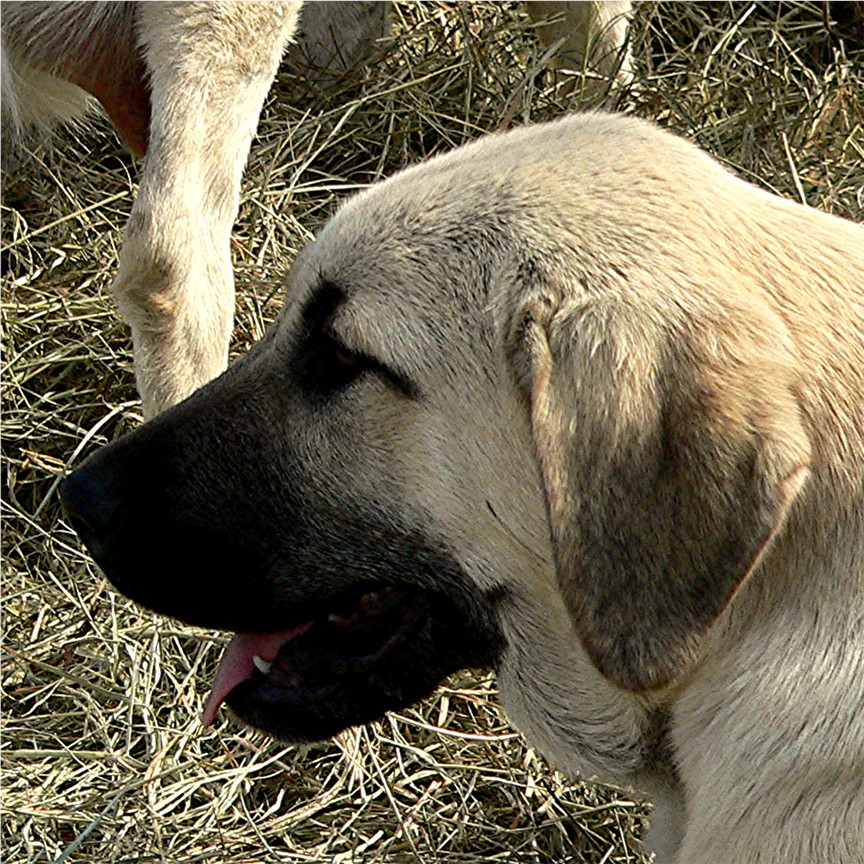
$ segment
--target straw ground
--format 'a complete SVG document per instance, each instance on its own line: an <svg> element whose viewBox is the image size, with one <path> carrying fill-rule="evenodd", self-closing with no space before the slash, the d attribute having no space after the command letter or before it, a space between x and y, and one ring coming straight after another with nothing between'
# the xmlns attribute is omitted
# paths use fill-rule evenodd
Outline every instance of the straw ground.
<svg viewBox="0 0 864 864"><path fill-rule="evenodd" d="M20 863L151 862L640 862L635 841L649 810L629 792L557 776L508 726L496 702L493 677L487 673L458 674L423 704L321 746L297 751L245 730L223 713L214 729L202 730L197 717L225 636L186 628L134 608L107 588L64 521L57 500L57 481L92 450L140 422L127 336L108 294L121 233L135 190L136 168L111 134L78 131L5 166L2 233L3 415L3 861ZM545 57L517 4L395 4L392 38L377 48L366 67L321 91L313 81L283 72L268 102L250 163L233 244L238 286L235 356L258 337L279 306L282 273L341 198L400 167L491 130L552 118L579 106L578 86L567 96L544 71ZM864 59L860 3L704 4L643 3L632 26L635 78L628 90L605 98L606 106L654 119L696 141L740 174L780 194L858 220L864 208Z"/></svg>

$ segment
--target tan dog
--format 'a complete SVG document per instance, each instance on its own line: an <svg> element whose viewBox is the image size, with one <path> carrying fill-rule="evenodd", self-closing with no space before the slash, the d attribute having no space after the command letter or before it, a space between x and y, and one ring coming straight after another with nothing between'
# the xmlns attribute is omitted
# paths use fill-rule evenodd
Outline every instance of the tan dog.
<svg viewBox="0 0 864 864"><path fill-rule="evenodd" d="M126 229L113 291L122 314L132 331L137 382L147 417L177 402L224 370L234 312L234 287L229 236L238 211L241 177L258 117L285 48L297 28L302 2L29 2L2 3L3 119L4 144L12 131L82 113L90 93L99 100L130 149L145 158L138 193ZM624 44L629 3L543 3L534 17L560 16L540 29L540 36L563 48L558 65L595 68L610 77ZM317 68L351 63L386 26L386 3L310 3L303 9L301 53Z"/></svg>
<svg viewBox="0 0 864 864"><path fill-rule="evenodd" d="M517 727L561 769L635 784L655 795L657 860L696 864L862 864L864 846L864 229L758 190L732 176L692 145L633 118L590 115L490 137L400 174L348 202L291 269L286 309L264 340L216 382L90 459L62 490L70 517L108 577L131 598L184 620L237 631L214 683L207 719L224 699L243 720L292 741L322 737L416 699L459 666L494 665L504 706Z"/></svg>

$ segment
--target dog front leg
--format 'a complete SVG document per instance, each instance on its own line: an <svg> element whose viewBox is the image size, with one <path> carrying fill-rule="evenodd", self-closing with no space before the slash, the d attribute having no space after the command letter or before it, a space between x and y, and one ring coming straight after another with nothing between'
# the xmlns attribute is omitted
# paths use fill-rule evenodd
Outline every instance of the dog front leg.
<svg viewBox="0 0 864 864"><path fill-rule="evenodd" d="M293 34L301 2L227 4L166 2L140 4L138 33L151 88L151 125L139 192L125 231L118 272L113 287L120 311L132 331L137 382L146 418L181 400L224 370L233 320L234 289L229 236L238 210L240 181L262 105L274 77L286 43Z"/></svg>
<svg viewBox="0 0 864 864"><path fill-rule="evenodd" d="M549 2L544 0L531 0L525 4L529 15L537 25L538 36L545 47L559 46L552 63L555 68L570 74L569 80L565 80L564 89L568 93L578 83L582 96L592 99L604 95L612 83L626 85L632 78L630 55L627 39L632 3L627 0L608 0L601 2Z"/></svg>
<svg viewBox="0 0 864 864"><path fill-rule="evenodd" d="M673 778L665 774L652 771L641 771L622 779L622 785L631 787L646 798L652 805L649 827L642 840L643 851L652 855L653 864L673 864L678 860L676 856L681 844L685 826L685 807L683 789Z"/></svg>

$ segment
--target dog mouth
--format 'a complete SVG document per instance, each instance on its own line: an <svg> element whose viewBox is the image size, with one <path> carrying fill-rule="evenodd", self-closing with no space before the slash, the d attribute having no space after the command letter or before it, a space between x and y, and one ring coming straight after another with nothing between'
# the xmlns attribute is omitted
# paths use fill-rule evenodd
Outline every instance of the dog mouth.
<svg viewBox="0 0 864 864"><path fill-rule="evenodd" d="M323 740L349 725L376 719L387 710L426 695L439 681L419 681L426 675L411 681L412 655L429 642L434 601L426 591L411 587L375 586L351 591L322 604L319 612L296 626L267 633L236 633L224 651L201 717L205 726L212 724L221 705L225 702L243 721L286 740Z"/></svg>

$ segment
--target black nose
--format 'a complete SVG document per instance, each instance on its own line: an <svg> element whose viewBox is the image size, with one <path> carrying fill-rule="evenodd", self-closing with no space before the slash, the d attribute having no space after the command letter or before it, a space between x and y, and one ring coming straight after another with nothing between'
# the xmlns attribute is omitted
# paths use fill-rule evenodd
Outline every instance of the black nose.
<svg viewBox="0 0 864 864"><path fill-rule="evenodd" d="M105 550L111 545L112 539L118 532L123 520L123 511L117 474L97 461L88 463L72 473L60 486L60 497L70 523L97 562L104 557Z"/></svg>

